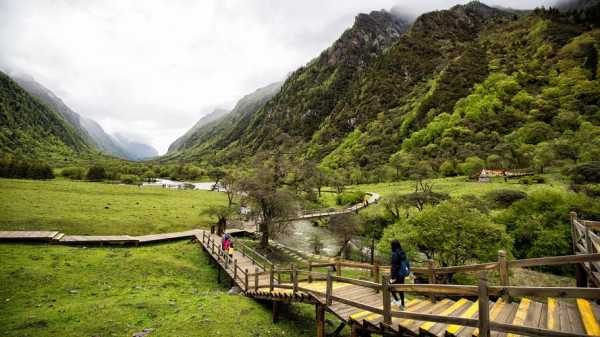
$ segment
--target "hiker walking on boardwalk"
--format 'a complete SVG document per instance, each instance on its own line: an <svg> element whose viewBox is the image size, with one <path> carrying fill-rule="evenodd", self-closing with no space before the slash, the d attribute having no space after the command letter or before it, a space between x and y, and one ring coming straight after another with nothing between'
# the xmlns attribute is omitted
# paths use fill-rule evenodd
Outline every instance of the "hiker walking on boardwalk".
<svg viewBox="0 0 600 337"><path fill-rule="evenodd" d="M229 249L231 246L231 236L227 233L226 232L223 236L222 241L222 249L224 253L228 253Z"/></svg>
<svg viewBox="0 0 600 337"><path fill-rule="evenodd" d="M406 254L402 249L399 241L394 239L391 243L392 256L391 259L391 276L390 274L392 284L405 284L405 278L410 275L410 264L406 255ZM405 303L404 292L399 292L400 296L400 302L398 299L397 292L393 291L392 295L395 299L391 302L395 305L399 305L401 310L405 310Z"/></svg>

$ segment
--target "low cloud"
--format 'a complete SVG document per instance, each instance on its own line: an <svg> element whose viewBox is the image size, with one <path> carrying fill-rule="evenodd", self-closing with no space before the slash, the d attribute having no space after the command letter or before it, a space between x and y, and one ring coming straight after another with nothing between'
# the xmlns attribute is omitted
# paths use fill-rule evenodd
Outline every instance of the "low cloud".
<svg viewBox="0 0 600 337"><path fill-rule="evenodd" d="M332 43L352 23L356 13L395 7L414 16L423 12L453 6L453 1L420 1L362 0L336 1L311 0L294 2L265 0L246 1L208 0L204 1L178 0L113 1L31 0L0 0L0 66L20 70L32 75L39 82L53 91L76 111L97 121L110 132L134 132L164 153L171 142L182 134L202 116L216 107L232 107L236 100L257 88L282 79L290 72L309 61ZM548 2L527 0L523 1L496 1L490 4L521 8L531 8Z"/></svg>

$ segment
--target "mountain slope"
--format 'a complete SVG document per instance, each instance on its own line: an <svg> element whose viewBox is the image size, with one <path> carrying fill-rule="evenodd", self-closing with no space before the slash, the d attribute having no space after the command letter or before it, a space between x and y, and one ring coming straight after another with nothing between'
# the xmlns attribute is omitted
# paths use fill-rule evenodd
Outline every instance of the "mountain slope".
<svg viewBox="0 0 600 337"><path fill-rule="evenodd" d="M182 143L179 139L169 147L169 152L164 159L169 160L173 158L190 160L202 158L204 153L214 146L224 147L237 139L244 131L252 119L255 112L280 91L283 82L276 82L256 90L240 99L235 106L230 112L223 114L219 113L215 116L213 112L208 119L203 118L190 130L183 136L185 140Z"/></svg>
<svg viewBox="0 0 600 337"><path fill-rule="evenodd" d="M57 160L93 153L93 150L82 137L62 116L55 112L32 96L4 73L0 72L0 151L4 154L12 154L21 158Z"/></svg>
<svg viewBox="0 0 600 337"><path fill-rule="evenodd" d="M196 124L182 136L176 140L170 145L168 149L168 153L184 149L189 147L193 141L194 137L197 137L199 133L201 133L200 129L206 125L214 122L220 119L226 115L230 111L223 109L217 108L212 112L198 120Z"/></svg>
<svg viewBox="0 0 600 337"><path fill-rule="evenodd" d="M128 158L132 160L141 160L153 158L158 156L158 151L152 146L132 139L126 135L121 133L115 133L114 138L120 148L122 148Z"/></svg>

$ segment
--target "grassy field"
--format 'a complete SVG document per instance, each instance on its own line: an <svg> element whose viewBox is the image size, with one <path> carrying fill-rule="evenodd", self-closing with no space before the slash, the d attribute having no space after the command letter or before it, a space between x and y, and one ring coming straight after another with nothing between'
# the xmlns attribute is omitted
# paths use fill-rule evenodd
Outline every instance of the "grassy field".
<svg viewBox="0 0 600 337"><path fill-rule="evenodd" d="M0 230L58 230L68 234L129 234L133 235L168 232L207 227L213 221L200 213L209 206L226 203L226 197L224 193L190 190L174 190L151 187L140 188L135 186L73 181L59 179L48 181L18 180L0 179Z"/></svg>
<svg viewBox="0 0 600 337"><path fill-rule="evenodd" d="M0 322L3 337L41 336L129 336L146 328L155 329L148 337L178 336L313 336L315 330L314 307L306 305L293 305L283 312L280 323L272 324L270 307L241 296L228 295L226 287L216 283L216 269L208 265L208 257L195 245L185 242L180 242L137 248L80 248L60 246L9 244L0 245Z"/></svg>

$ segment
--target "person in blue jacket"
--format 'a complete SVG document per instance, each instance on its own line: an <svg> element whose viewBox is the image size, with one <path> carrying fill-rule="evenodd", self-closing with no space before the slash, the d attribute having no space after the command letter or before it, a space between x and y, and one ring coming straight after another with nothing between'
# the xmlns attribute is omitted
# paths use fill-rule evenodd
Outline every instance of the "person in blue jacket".
<svg viewBox="0 0 600 337"><path fill-rule="evenodd" d="M405 278L410 275L410 264L406 255L401 246L400 242L397 240L393 240L391 243L392 256L391 257L391 276L390 274L392 284L405 284ZM392 303L399 306L401 311L405 309L405 305L404 292L394 292L393 290L392 295L394 299ZM401 294L400 295L400 300L399 301L397 293Z"/></svg>

